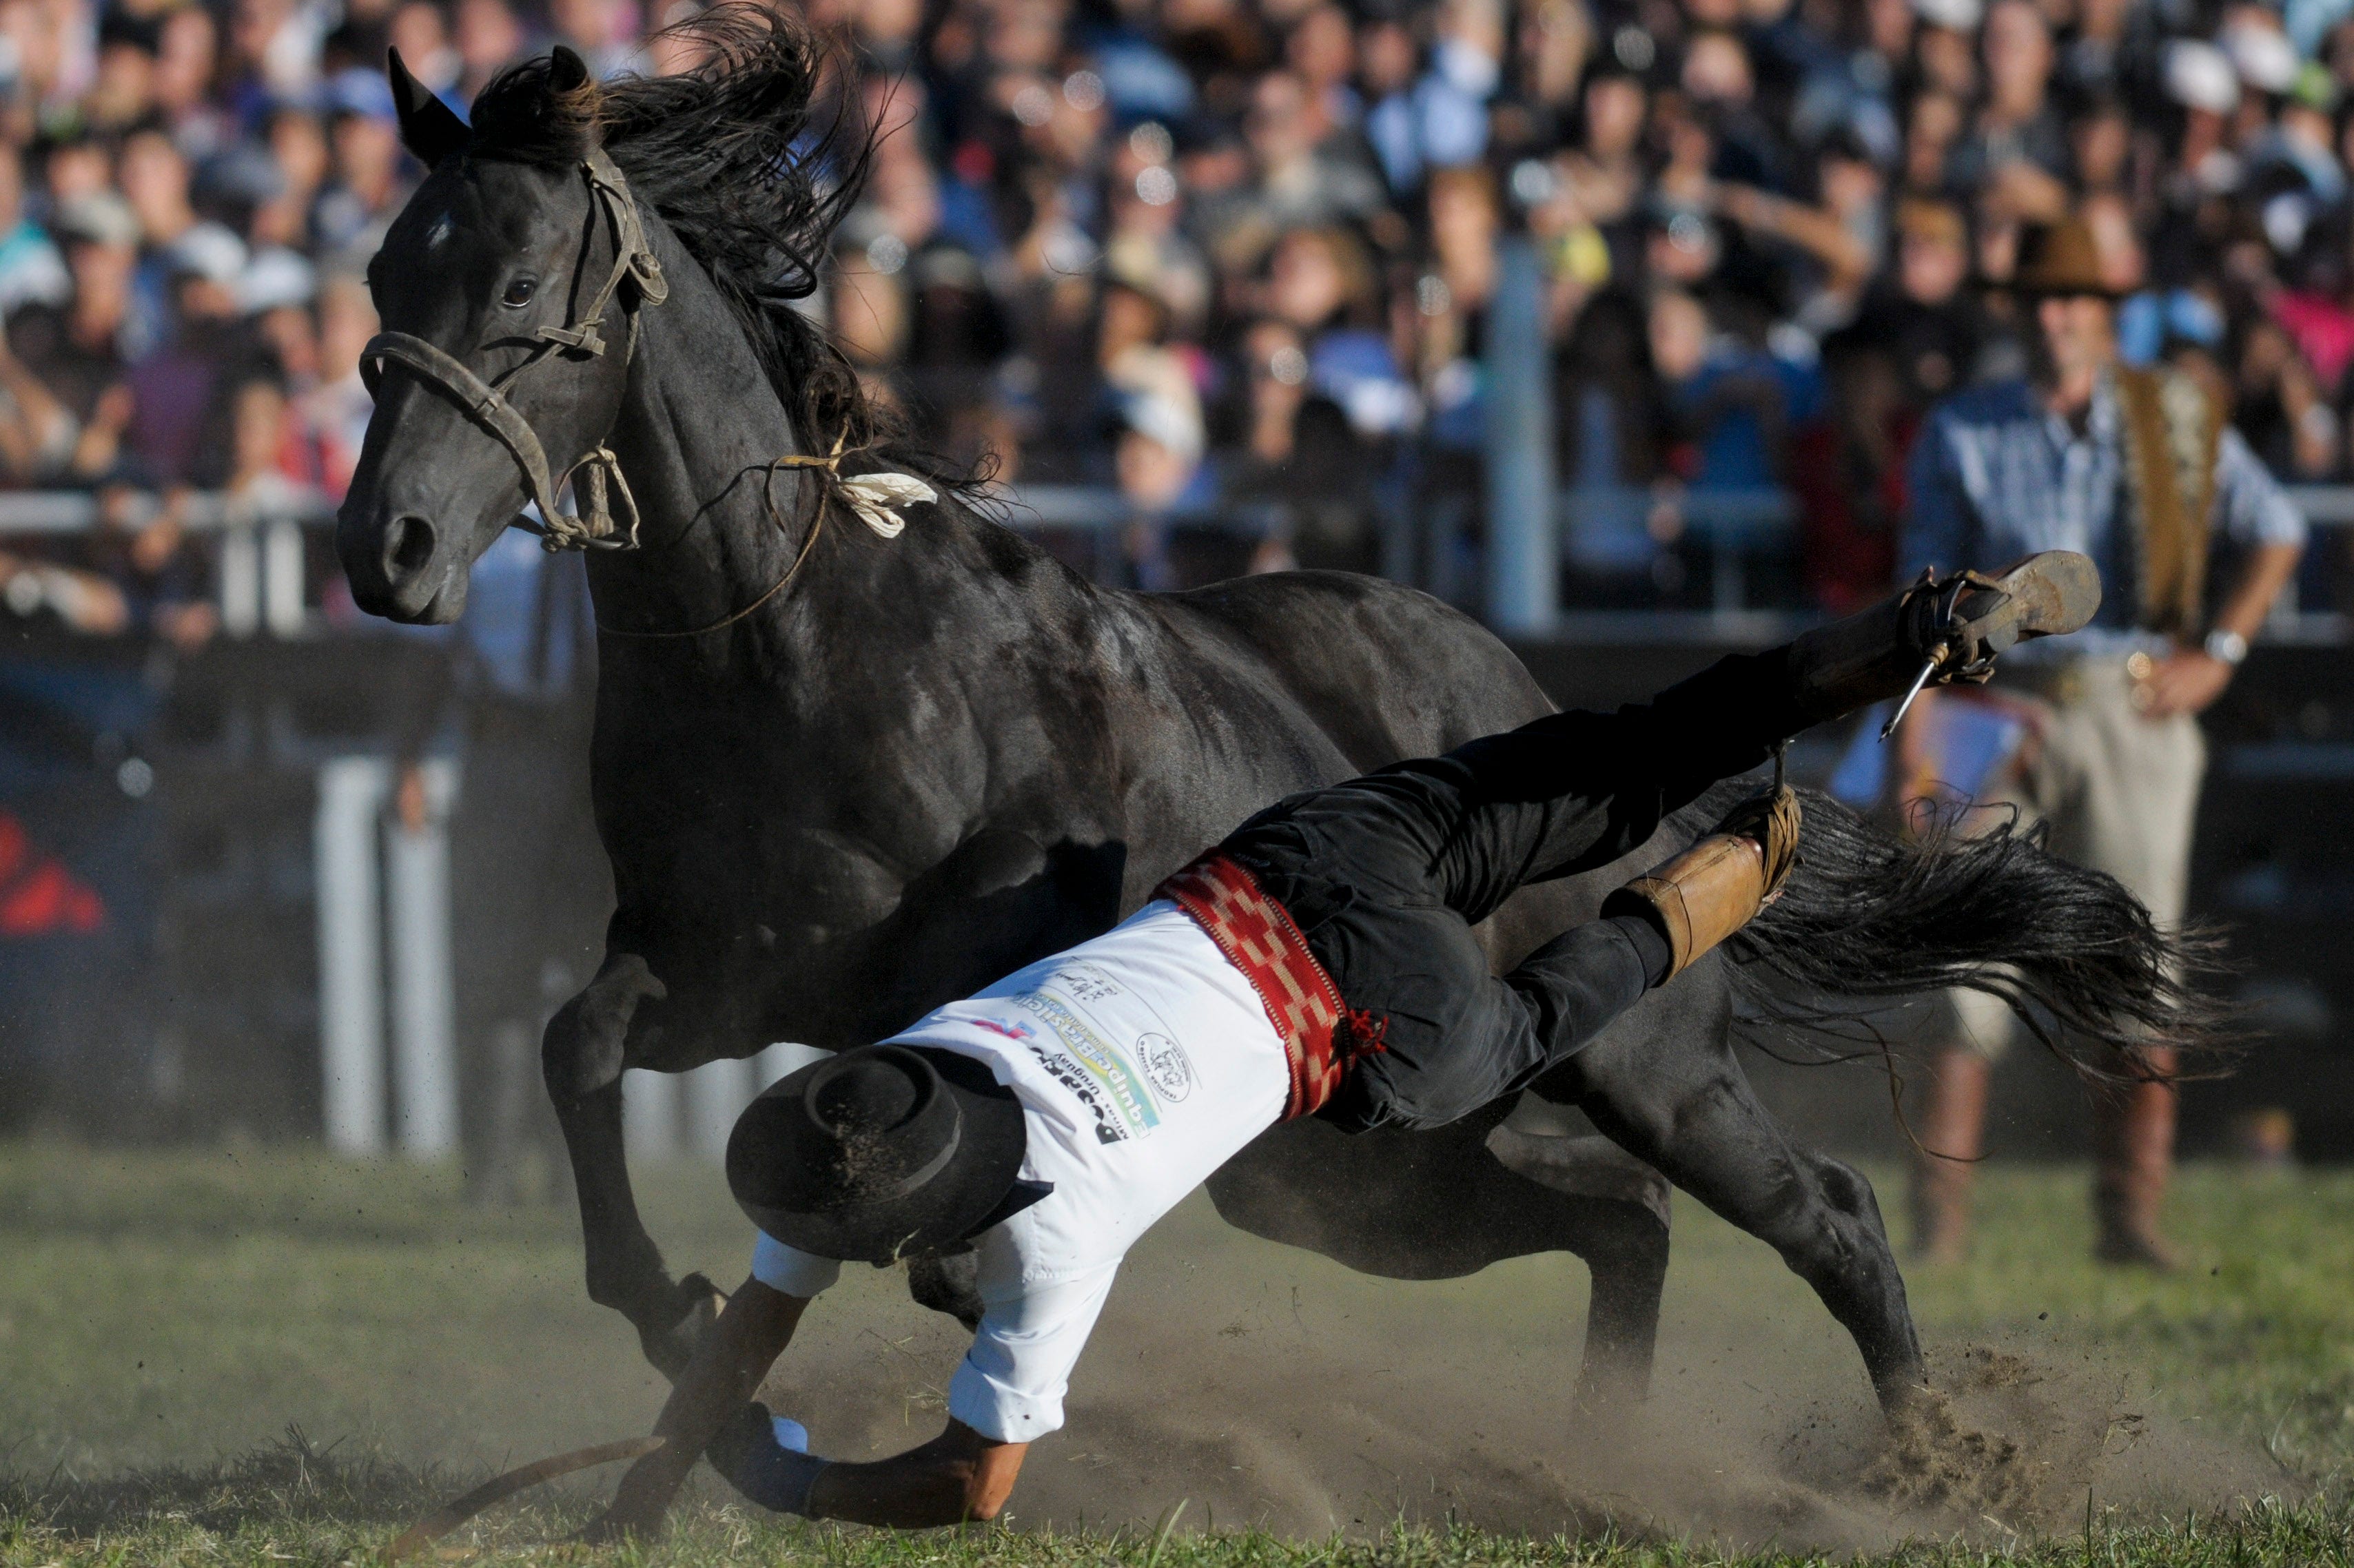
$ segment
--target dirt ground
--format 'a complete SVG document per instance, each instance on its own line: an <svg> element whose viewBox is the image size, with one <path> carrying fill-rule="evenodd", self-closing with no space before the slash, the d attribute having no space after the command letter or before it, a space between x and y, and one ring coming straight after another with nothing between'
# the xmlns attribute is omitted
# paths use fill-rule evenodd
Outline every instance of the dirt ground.
<svg viewBox="0 0 2354 1568"><path fill-rule="evenodd" d="M2302 1490L2258 1445L2152 1404L2147 1382L2119 1356L2032 1332L1940 1345L1935 1376L1950 1399L1950 1418L1893 1466L1854 1349L1797 1280L1738 1261L1731 1310L1686 1288L1672 1291L1652 1404L1628 1429L1594 1431L1571 1415L1586 1278L1570 1260L1527 1260L1465 1283L1405 1286L1363 1280L1319 1259L1238 1236L1192 1207L1139 1249L1072 1385L1067 1429L1036 1449L1016 1498L1023 1523L1062 1527L1150 1523L1182 1498L1200 1526L1251 1525L1293 1538L1381 1528L1397 1520L1537 1534L1605 1528L1817 1550L1882 1549L1914 1535L2052 1531L2082 1517L2086 1501L2139 1517ZM891 1452L938 1429L946 1380L963 1347L956 1328L906 1308L889 1277L867 1275L812 1308L801 1348L769 1386L776 1406L805 1419L822 1453Z"/></svg>
<svg viewBox="0 0 2354 1568"><path fill-rule="evenodd" d="M1692 1206L1681 1207L1653 1401L1630 1430L1582 1427L1568 1407L1584 1323L1585 1270L1569 1257L1528 1258L1450 1284L1379 1282L1225 1228L1197 1197L1136 1252L1070 1391L1068 1428L1036 1446L1014 1502L1017 1526L1150 1526L1183 1502L1182 1530L1257 1526L1293 1539L1377 1531L1404 1520L1543 1535L1622 1531L1845 1552L1960 1531L1992 1543L2080 1523L2089 1504L2106 1520L2300 1494L2341 1470L2354 1401L2343 1396L2354 1313L2338 1283L2354 1183L2335 1176L2272 1191L2223 1173L2191 1180L2181 1226L2203 1268L2162 1284L2106 1275L2078 1262L2082 1175L2047 1171L1994 1181L1982 1266L1914 1282L1950 1417L1892 1453L1851 1344L1778 1259ZM53 1150L0 1150L0 1434L11 1473L82 1476L237 1455L295 1425L309 1439L468 1475L647 1427L664 1392L621 1322L582 1300L569 1213L470 1211L447 1177L255 1153L153 1161ZM769 1393L834 1457L888 1453L935 1434L963 1338L952 1323L912 1307L896 1275L855 1268L811 1309ZM709 1171L682 1169L656 1177L648 1210L675 1264L740 1279L749 1236Z"/></svg>

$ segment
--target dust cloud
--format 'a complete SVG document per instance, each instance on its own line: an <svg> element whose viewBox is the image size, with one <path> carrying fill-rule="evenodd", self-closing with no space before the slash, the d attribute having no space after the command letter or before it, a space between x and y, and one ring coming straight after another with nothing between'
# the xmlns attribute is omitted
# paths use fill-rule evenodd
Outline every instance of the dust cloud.
<svg viewBox="0 0 2354 1568"><path fill-rule="evenodd" d="M1015 1526L1153 1527L1183 1501L1180 1529L1258 1527L1293 1536L1375 1532L1400 1520L1546 1535L1602 1531L1823 1550L1872 1550L1913 1538L1965 1534L1999 1545L2015 1536L2081 1527L2089 1495L2105 1519L2147 1517L2297 1489L2261 1449L2156 1409L2133 1371L2090 1359L2055 1334L2035 1342L1956 1344L1932 1355L1938 1396L1890 1443L1850 1342L1772 1256L1672 1269L1653 1400L1624 1427L1599 1430L1572 1413L1586 1285L1584 1267L1565 1258L1520 1260L1466 1281L1418 1286L1365 1279L1303 1253L1250 1240L1219 1225L1198 1197L1137 1250L1072 1384L1066 1428L1035 1446L1012 1505ZM949 1321L909 1306L896 1275L854 1270L814 1308L769 1388L769 1403L809 1425L816 1451L844 1459L895 1452L938 1431L947 1381L969 1340Z"/></svg>

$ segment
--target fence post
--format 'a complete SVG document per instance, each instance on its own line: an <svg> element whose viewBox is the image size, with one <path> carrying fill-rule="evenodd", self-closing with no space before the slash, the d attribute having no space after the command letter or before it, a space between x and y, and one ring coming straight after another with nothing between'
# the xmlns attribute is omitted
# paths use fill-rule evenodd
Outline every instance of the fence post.
<svg viewBox="0 0 2354 1568"><path fill-rule="evenodd" d="M1487 617L1491 627L1505 635L1541 636L1552 632L1557 619L1559 559L1544 285L1534 244L1523 234L1499 239L1497 280L1489 310L1485 397L1485 432L1488 503L1486 560Z"/></svg>
<svg viewBox="0 0 2354 1568"><path fill-rule="evenodd" d="M223 530L217 555L219 605L223 631L239 639L251 636L260 626L262 612L262 565L260 549L252 525L235 523Z"/></svg>
<svg viewBox="0 0 2354 1568"><path fill-rule="evenodd" d="M457 782L456 763L445 758L428 759L417 765L425 796L423 820L415 828L397 820L387 828L387 885L391 929L397 1128L400 1150L413 1159L439 1159L459 1151L459 1065L457 1061L447 821Z"/></svg>
<svg viewBox="0 0 2354 1568"><path fill-rule="evenodd" d="M364 1157L380 1154L385 1147L386 1086L377 842L379 816L389 787L390 765L376 757L344 757L328 759L318 772L318 801L314 821L314 870L318 937L323 1130L328 1146L338 1154Z"/></svg>
<svg viewBox="0 0 2354 1568"><path fill-rule="evenodd" d="M301 523L290 518L280 518L269 523L264 530L260 576L260 620L272 636L283 639L299 637L305 629L305 543Z"/></svg>

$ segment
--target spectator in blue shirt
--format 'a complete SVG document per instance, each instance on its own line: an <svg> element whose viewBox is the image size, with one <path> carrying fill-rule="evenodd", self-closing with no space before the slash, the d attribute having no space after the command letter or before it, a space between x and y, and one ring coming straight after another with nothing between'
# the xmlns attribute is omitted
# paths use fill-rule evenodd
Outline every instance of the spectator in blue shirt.
<svg viewBox="0 0 2354 1568"><path fill-rule="evenodd" d="M1666 388L1669 414L1687 446L1685 479L1695 488L1745 489L1772 485L1781 478L1781 459L1789 428L1813 417L1819 399L1819 378L1812 366L1797 364L1717 332L1707 307L1692 294L1673 289L1659 291L1650 304L1649 330L1652 358Z"/></svg>

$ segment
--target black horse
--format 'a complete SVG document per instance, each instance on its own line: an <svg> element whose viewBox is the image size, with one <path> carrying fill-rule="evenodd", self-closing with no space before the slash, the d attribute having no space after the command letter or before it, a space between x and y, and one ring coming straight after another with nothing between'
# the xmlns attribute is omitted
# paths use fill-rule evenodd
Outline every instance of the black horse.
<svg viewBox="0 0 2354 1568"><path fill-rule="evenodd" d="M1164 596L1101 590L978 514L946 478L940 501L909 507L905 534L864 525L839 493L842 478L921 461L878 444L875 419L838 358L791 310L855 181L816 178L805 131L819 73L807 37L765 12L716 9L695 25L714 53L688 76L599 85L568 50L493 81L471 127L392 69L406 143L430 170L369 270L383 321L376 407L337 538L357 602L401 621L446 621L461 612L471 563L534 495L549 510L559 460L610 447L581 490L610 491L619 521L546 519L588 559L603 630L592 777L619 902L597 979L549 1023L543 1054L575 1169L591 1297L630 1319L650 1359L674 1370L712 1308L708 1281L673 1282L638 1218L622 1153L620 1073L684 1070L784 1038L835 1048L889 1035L931 1007L1102 930L1171 871L1274 799L1549 711L1525 670L1476 623L1417 593L1377 580L1315 572ZM1500 1110L1431 1133L1344 1138L1310 1120L1273 1130L1211 1186L1223 1215L1373 1273L1437 1278L1565 1248L1595 1280L1583 1395L1590 1404L1640 1397L1668 1251L1662 1173L1776 1249L1854 1335L1883 1403L1923 1381L1923 1358L1875 1202L1863 1179L1794 1145L1757 1103L1731 1050L1736 991L1764 971L1882 994L1971 980L1988 962L2029 999L2115 1050L2176 1018L2168 948L2115 885L2003 837L1934 853L1901 850L1820 801L1791 891L1734 950L1748 966L1712 958L1650 998L1539 1090L1577 1107L1641 1163L1597 1139L1520 1135ZM1588 916L1626 865L1522 892L1484 930L1500 965ZM1662 830L1681 840L1725 803L1705 799ZM958 1305L952 1280L930 1278L931 1300Z"/></svg>

